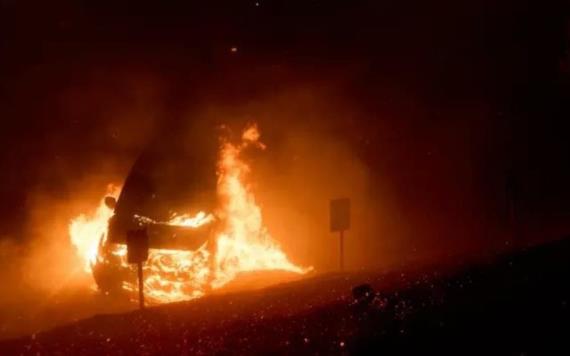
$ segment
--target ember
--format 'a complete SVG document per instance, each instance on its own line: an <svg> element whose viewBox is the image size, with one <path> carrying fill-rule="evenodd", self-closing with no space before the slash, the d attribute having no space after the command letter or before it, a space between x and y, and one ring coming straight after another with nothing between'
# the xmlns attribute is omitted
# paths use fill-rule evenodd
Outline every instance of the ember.
<svg viewBox="0 0 570 356"><path fill-rule="evenodd" d="M218 182L217 187L220 204L218 211L210 213L201 211L193 216L186 214L176 214L167 222L156 222L147 217L135 216L139 221L195 228L212 223L218 219L221 227L215 237L215 250L207 242L195 251L184 251L160 249L151 249L147 263L144 267L145 279L144 283L145 293L150 302L159 303L186 300L202 296L210 289L217 289L226 285L242 272L269 270L280 270L300 274L308 272L311 268L303 268L292 263L264 226L261 209L256 202L254 194L246 183L250 168L240 157L242 150L251 146L264 150L265 146L259 141L260 133L254 125L247 128L243 133L240 142L236 144L223 139L221 144L218 165ZM86 272L91 273L96 263L108 263L110 259L116 259L124 270L130 269L126 259L126 245L112 245L106 241L108 220L114 213L106 204L103 197L93 216L81 215L71 221L69 228L71 240L84 264ZM132 279L123 280L122 289L131 292L136 291L136 285ZM110 186L107 194L117 198L121 188Z"/></svg>

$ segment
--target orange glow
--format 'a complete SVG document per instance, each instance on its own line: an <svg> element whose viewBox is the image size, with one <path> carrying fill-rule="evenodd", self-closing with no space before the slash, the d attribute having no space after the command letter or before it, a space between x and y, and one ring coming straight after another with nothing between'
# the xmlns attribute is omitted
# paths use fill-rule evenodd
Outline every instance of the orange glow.
<svg viewBox="0 0 570 356"><path fill-rule="evenodd" d="M225 226L224 232L217 237L217 253L215 257L215 275L211 287L219 288L235 278L238 273L246 271L265 270L284 270L303 274L306 270L290 262L285 254L271 236L263 224L261 209L256 203L254 195L244 182L250 169L250 167L240 159L240 154L243 149L251 145L255 145L262 149L266 147L258 141L260 135L256 126L251 126L243 132L241 144L237 145L227 142L222 145L218 171L218 193L222 202Z"/></svg>
<svg viewBox="0 0 570 356"><path fill-rule="evenodd" d="M243 133L240 143L236 144L226 141L222 142L219 154L217 187L220 205L217 212L212 213L200 212L193 216L186 214L175 215L167 222L157 222L165 224L190 227L198 227L218 220L221 224L215 239L216 249L209 248L207 242L195 251L184 251L160 249L150 249L149 258L144 267L145 280L144 285L146 297L149 301L159 303L187 300L202 296L210 289L220 288L236 278L242 272L269 270L282 270L300 274L306 273L312 268L302 268L292 263L269 233L263 223L262 213L247 182L247 177L250 167L240 158L240 154L245 147L254 146L260 149L266 148L259 140L260 134L255 125L247 128ZM81 215L71 221L69 228L71 240L84 264L86 272L91 272L94 263L105 258L98 254L99 242L105 242L108 220L113 214L112 210L106 207L103 200L92 216ZM117 258L125 269L133 269L126 262L126 245L114 245L110 253ZM128 291L137 291L135 280L123 281L123 288ZM119 188L111 187L107 195L118 196ZM143 221L157 223L146 217L136 217Z"/></svg>
<svg viewBox="0 0 570 356"><path fill-rule="evenodd" d="M71 241L84 265L84 270L90 274L92 271L92 266L96 261L100 239L105 239L107 231L107 222L113 214L112 210L107 207L104 203L104 197L100 203L95 212L90 216L82 214L72 220L69 226L69 232ZM117 198L121 188L110 184L107 188L107 195Z"/></svg>
<svg viewBox="0 0 570 356"><path fill-rule="evenodd" d="M199 212L193 217L187 214L173 216L166 224L178 226L193 227L198 227L209 223L214 221L214 216L211 214L207 214L204 212Z"/></svg>

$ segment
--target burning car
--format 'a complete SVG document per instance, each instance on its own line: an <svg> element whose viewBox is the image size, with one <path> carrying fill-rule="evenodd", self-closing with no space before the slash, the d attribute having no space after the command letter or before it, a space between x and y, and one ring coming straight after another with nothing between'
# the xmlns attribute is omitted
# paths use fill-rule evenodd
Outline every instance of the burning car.
<svg viewBox="0 0 570 356"><path fill-rule="evenodd" d="M144 267L145 274L144 285L145 293L151 302L165 302L192 299L225 285L242 272L278 270L302 275L309 270L293 264L271 236L263 223L262 213L247 182L250 168L242 154L248 149L265 149L256 126L252 125L245 129L238 140L231 140L228 135L201 132L191 143L172 136L153 142L134 164L122 188L110 187L108 196L103 198L97 211L91 218L83 215L73 220L70 225L71 240L84 260L86 271L92 274L99 289L106 293L118 291L132 292L136 290L136 277L133 269L126 261L126 231L145 228L149 236L149 258Z"/></svg>

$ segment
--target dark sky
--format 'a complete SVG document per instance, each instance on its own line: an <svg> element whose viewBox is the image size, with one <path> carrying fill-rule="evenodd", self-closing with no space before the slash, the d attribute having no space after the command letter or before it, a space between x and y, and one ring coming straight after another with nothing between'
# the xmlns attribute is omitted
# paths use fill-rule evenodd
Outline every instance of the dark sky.
<svg viewBox="0 0 570 356"><path fill-rule="evenodd" d="M124 2L80 1L46 2L4 0L0 1L0 141L2 235L18 233L27 219L27 201L38 188L65 197L74 194L69 181L82 179L106 161L129 162L143 148L146 135L136 133L152 131L156 124L205 103L231 106L297 88L309 87L327 93L325 100L344 115L303 121L306 130L324 131L351 146L373 175L391 188L405 216L420 216L409 211L425 212L421 219L430 220L436 210L442 225L469 215L471 221L501 221L506 215L504 198L506 182L510 179L525 219L570 219L569 115L570 91L570 23L567 3L551 1L531 4L526 1L382 1L292 0L210 1Z"/></svg>

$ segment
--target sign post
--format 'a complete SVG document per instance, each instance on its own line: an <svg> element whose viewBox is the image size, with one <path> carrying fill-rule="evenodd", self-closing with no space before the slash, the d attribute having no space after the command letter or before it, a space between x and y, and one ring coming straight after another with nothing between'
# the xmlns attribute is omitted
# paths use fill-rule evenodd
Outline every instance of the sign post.
<svg viewBox="0 0 570 356"><path fill-rule="evenodd" d="M344 231L350 229L350 199L346 198L342 198L340 199L334 199L330 201L330 228L331 232L339 232L340 237L339 244L339 267L342 272L344 269Z"/></svg>
<svg viewBox="0 0 570 356"><path fill-rule="evenodd" d="M142 265L148 258L149 238L146 229L139 230L132 230L127 232L127 259L128 263L137 263L137 271L139 295L139 305L141 310L144 309L144 287L143 270Z"/></svg>

